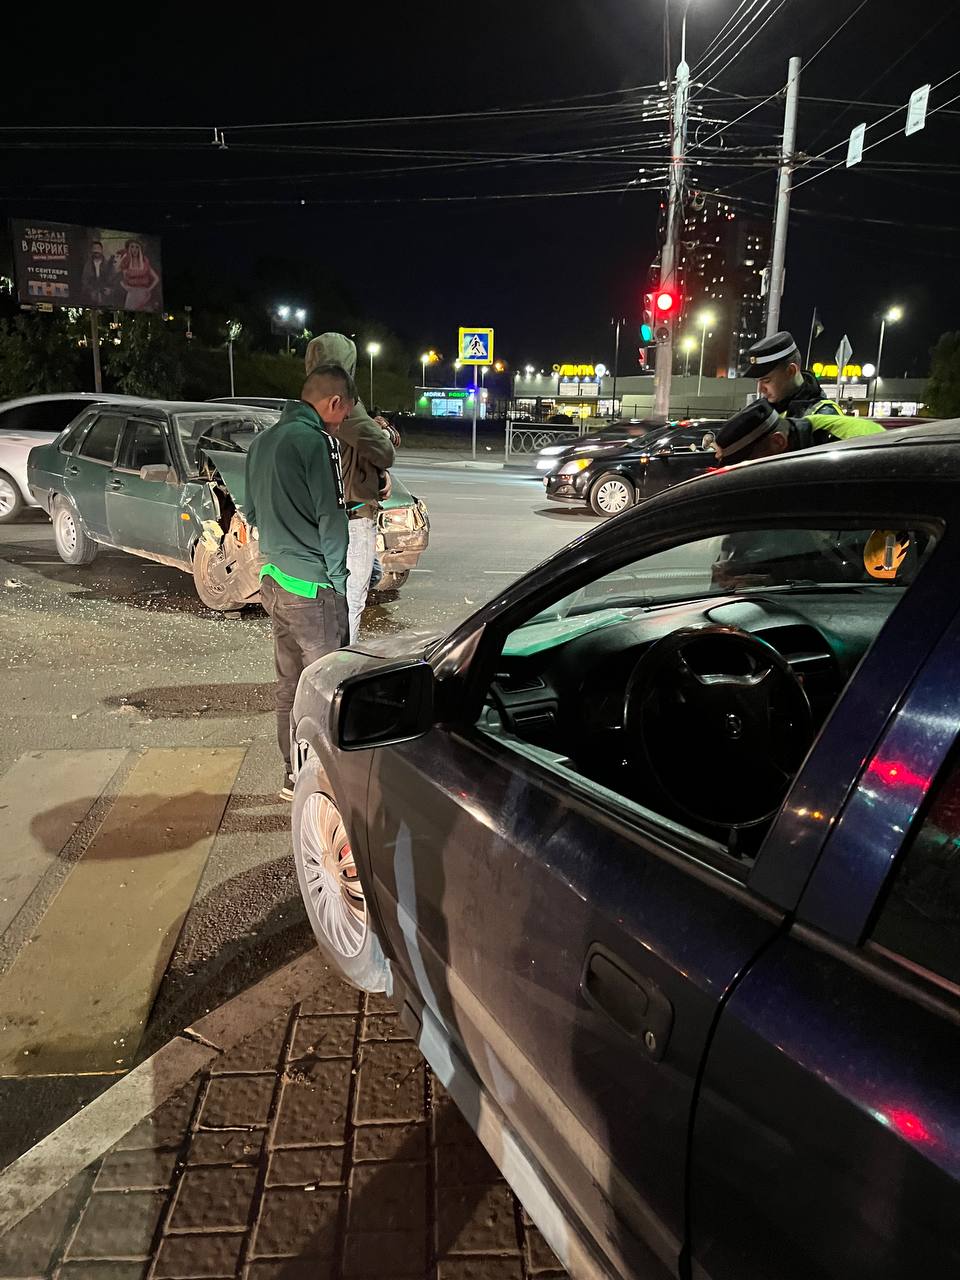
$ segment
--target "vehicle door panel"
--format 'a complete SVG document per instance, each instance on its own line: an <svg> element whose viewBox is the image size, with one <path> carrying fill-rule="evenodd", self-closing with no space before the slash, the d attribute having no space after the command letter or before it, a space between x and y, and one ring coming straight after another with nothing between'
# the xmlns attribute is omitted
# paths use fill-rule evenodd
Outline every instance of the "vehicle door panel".
<svg viewBox="0 0 960 1280"><path fill-rule="evenodd" d="M394 861L380 866L376 899L391 945L412 981L428 991L450 1030L466 1047L476 1072L579 1215L600 1226L612 1252L642 1275L651 1249L672 1270L683 1239L686 1136L695 1079L721 993L778 928L778 918L725 877L664 848L659 840L600 812L541 769L478 734L473 738L436 730L419 743L378 753L374 758L371 845L394 847ZM636 1006L655 997L673 1011L673 1028L654 1054L644 1045L642 1020L629 1035L580 993L585 961L596 944L649 990L636 992ZM404 811L406 852L397 832L386 830L385 816ZM431 776L431 761L443 758L443 775Z"/></svg>
<svg viewBox="0 0 960 1280"><path fill-rule="evenodd" d="M673 448L669 454L657 455L655 451L647 465L644 497L649 497L695 476L703 474L715 461L712 454L702 450L692 450L686 447L680 446Z"/></svg>
<svg viewBox="0 0 960 1280"><path fill-rule="evenodd" d="M859 783L824 848L797 912L801 920L756 963L723 1010L707 1060L695 1124L691 1175L693 1258L712 1280L766 1280L772 1256L786 1280L825 1276L887 1280L960 1274L960 1193L960 1100L955 1067L960 1057L960 997L863 942L922 795L950 750L960 716L960 630L955 623L944 635L864 767Z"/></svg>
<svg viewBox="0 0 960 1280"><path fill-rule="evenodd" d="M64 458L64 488L77 509L87 532L99 540L110 541L106 510L106 491L126 419L117 414L103 413L98 416L87 430L77 450Z"/></svg>
<svg viewBox="0 0 960 1280"><path fill-rule="evenodd" d="M180 485L143 480L139 473L141 466L154 465L173 466L165 431L160 423L131 420L127 425L117 465L111 472L107 485L106 508L110 540L117 546L134 551L143 551L179 558L179 545Z"/></svg>

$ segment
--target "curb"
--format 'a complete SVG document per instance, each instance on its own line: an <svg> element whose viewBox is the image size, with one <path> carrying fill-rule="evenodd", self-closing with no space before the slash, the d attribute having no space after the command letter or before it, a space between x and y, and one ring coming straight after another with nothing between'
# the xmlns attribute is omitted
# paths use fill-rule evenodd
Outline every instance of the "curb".
<svg viewBox="0 0 960 1280"><path fill-rule="evenodd" d="M318 951L313 951L278 970L194 1023L0 1172L0 1236L13 1228L123 1137L215 1059L315 990L323 960Z"/></svg>

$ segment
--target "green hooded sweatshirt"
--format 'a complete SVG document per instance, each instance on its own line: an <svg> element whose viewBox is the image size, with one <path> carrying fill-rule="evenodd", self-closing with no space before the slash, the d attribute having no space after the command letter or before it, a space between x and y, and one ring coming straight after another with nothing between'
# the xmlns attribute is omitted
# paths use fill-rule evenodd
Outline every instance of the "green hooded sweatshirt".
<svg viewBox="0 0 960 1280"><path fill-rule="evenodd" d="M332 587L340 594L346 593L348 529L336 441L325 431L317 410L303 401L288 401L276 423L255 437L246 457L246 520L258 528L260 553L266 564L260 575L268 574L297 595L316 596L316 589Z"/></svg>

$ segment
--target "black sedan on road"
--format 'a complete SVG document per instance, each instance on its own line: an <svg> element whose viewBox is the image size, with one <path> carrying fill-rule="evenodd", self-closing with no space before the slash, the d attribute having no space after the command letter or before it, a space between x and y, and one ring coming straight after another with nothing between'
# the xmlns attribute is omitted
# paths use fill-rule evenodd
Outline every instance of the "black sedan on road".
<svg viewBox="0 0 960 1280"><path fill-rule="evenodd" d="M597 515L615 515L667 488L708 470L715 465L714 452L703 447L704 433L717 430L719 422L711 419L700 419L650 427L641 434L614 433L609 439L600 434L578 440L550 459L551 469L543 478L546 496L554 501L589 505Z"/></svg>
<svg viewBox="0 0 960 1280"><path fill-rule="evenodd" d="M397 637L330 654L303 673L293 715L298 764L293 813L294 857L307 914L326 956L358 987L390 993L422 1051L572 1276L734 1280L903 1280L960 1275L960 620L955 573L960 554L960 421L879 435L721 470L660 495L571 543L441 639Z"/></svg>

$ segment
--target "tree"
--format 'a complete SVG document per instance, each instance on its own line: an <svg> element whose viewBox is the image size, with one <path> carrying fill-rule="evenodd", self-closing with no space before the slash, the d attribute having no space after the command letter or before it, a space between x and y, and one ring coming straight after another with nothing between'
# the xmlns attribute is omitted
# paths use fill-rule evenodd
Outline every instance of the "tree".
<svg viewBox="0 0 960 1280"><path fill-rule="evenodd" d="M28 313L0 322L0 398L92 388L92 367L89 351L82 345L85 341L82 326L75 315L63 310L50 314Z"/></svg>
<svg viewBox="0 0 960 1280"><path fill-rule="evenodd" d="M124 312L117 329L107 329L101 348L106 383L112 391L138 396L174 399L182 396L184 373L179 344L160 316Z"/></svg>
<svg viewBox="0 0 960 1280"><path fill-rule="evenodd" d="M947 332L942 335L933 350L930 376L926 392L925 404L927 411L936 417L949 418L960 416L960 332Z"/></svg>

